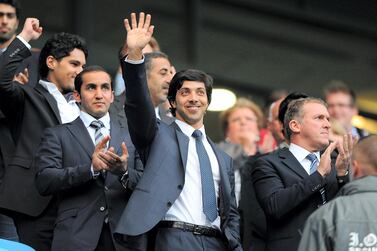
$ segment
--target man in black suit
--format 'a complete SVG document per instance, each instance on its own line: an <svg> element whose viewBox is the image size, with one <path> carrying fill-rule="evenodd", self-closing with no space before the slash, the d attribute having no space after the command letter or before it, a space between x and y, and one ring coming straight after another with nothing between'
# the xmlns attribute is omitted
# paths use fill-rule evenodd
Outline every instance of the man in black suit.
<svg viewBox="0 0 377 251"><path fill-rule="evenodd" d="M33 160L36 149L40 142L44 129L59 124L73 121L79 115L80 111L74 100L67 101L63 95L74 90L74 79L86 63L87 51L86 46L82 39L75 35L64 33L57 34L47 41L40 54L40 65L39 69L41 78L34 88L29 85L22 85L12 80L17 69L24 59L30 56L29 41L39 38L42 32L38 19L32 18L27 18L22 31L12 42L2 56L0 76L0 108L8 120L12 136L16 144L16 148L5 170L3 181L0 186L0 208L11 211L16 225L20 240L39 251L50 250L53 226L56 214L55 200L50 196L41 196L38 192L35 185L35 176L37 169Z"/></svg>
<svg viewBox="0 0 377 251"><path fill-rule="evenodd" d="M128 250L113 241L112 234L124 208L131 192L142 172L142 164L132 143L124 120L119 120L116 115L109 114L108 111L114 97L112 89L110 76L102 67L92 66L84 69L75 79L75 95L77 100L81 105L80 117L69 123L46 129L36 155L36 165L39 170L37 177L37 185L39 192L43 195L57 195L58 203L58 213L55 225L52 246L52 250L101 250L105 251L118 250ZM96 123L102 123L102 128L95 128Z"/></svg>
<svg viewBox="0 0 377 251"><path fill-rule="evenodd" d="M341 186L347 181L352 138L349 134L345 136L344 145L334 142L329 145L329 115L325 104L322 100L314 98L303 98L291 102L285 115L284 124L285 136L290 142L289 148L284 148L263 156L257 160L252 171L252 177L258 200L266 215L267 227L267 250L296 250L300 240L302 228L309 215L317 208L333 198ZM336 148L340 151L334 167L331 162L330 154ZM321 157L319 153L327 147Z"/></svg>
<svg viewBox="0 0 377 251"><path fill-rule="evenodd" d="M190 250L242 250L239 233L239 216L236 206L234 191L234 174L231 158L217 147L205 134L203 118L211 99L212 85L212 78L203 72L196 70L187 70L178 72L170 83L168 95L176 120L169 125L156 118L155 110L148 92L144 67L142 50L149 40L153 32L153 26L150 26L150 15L145 16L141 12L138 23L133 12L131 25L126 18L126 22L128 53L127 62L122 61L122 68L126 86L126 103L125 107L131 138L145 166L145 171L137 186L132 194L120 221L116 232L120 234L135 236L146 233L154 228L157 234L153 248L157 251Z"/></svg>

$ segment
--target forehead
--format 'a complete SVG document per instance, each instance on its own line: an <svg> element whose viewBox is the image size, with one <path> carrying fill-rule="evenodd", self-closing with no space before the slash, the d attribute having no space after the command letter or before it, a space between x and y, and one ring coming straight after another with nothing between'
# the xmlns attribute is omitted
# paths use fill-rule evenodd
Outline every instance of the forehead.
<svg viewBox="0 0 377 251"><path fill-rule="evenodd" d="M195 90L193 89L202 89L204 88L205 90L205 84L202 82L197 81L193 81L185 80L182 85L181 88L191 89Z"/></svg>
<svg viewBox="0 0 377 251"><path fill-rule="evenodd" d="M98 85L111 82L111 78L110 78L109 74L103 71L95 71L91 72L88 72L83 74L82 77L82 83L83 85L88 84L94 84Z"/></svg>
<svg viewBox="0 0 377 251"><path fill-rule="evenodd" d="M351 97L350 95L344 92L339 92L341 91L337 92L331 93L326 96L326 99L327 103L333 103L331 102L341 103L345 103L350 101Z"/></svg>
<svg viewBox="0 0 377 251"><path fill-rule="evenodd" d="M238 107L234 109L231 113L229 117L240 116L242 115L247 116L256 117L255 113L254 112L254 111L247 107Z"/></svg>
<svg viewBox="0 0 377 251"><path fill-rule="evenodd" d="M153 58L151 61L152 70L160 70L162 68L170 68L171 64L170 66L170 61L168 59L164 58Z"/></svg>
<svg viewBox="0 0 377 251"><path fill-rule="evenodd" d="M306 115L310 116L317 115L324 115L328 117L329 115L328 111L326 106L318 102L308 102L303 105L303 113L304 117Z"/></svg>
<svg viewBox="0 0 377 251"><path fill-rule="evenodd" d="M16 11L16 9L12 6L7 4L1 3L0 4L0 12L2 12L15 13Z"/></svg>

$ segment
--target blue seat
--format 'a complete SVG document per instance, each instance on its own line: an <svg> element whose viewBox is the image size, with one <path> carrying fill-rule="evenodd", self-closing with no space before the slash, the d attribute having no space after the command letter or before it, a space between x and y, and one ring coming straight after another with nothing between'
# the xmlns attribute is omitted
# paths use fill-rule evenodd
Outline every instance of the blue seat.
<svg viewBox="0 0 377 251"><path fill-rule="evenodd" d="M35 251L34 249L24 244L16 242L3 239L0 239L0 251Z"/></svg>

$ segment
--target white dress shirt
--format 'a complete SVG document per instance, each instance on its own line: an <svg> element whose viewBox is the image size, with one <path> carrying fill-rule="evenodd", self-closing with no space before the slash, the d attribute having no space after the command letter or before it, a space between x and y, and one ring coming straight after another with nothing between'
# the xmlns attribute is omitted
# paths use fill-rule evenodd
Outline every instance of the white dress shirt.
<svg viewBox="0 0 377 251"><path fill-rule="evenodd" d="M211 223L207 218L203 211L201 177L199 159L196 150L196 139L192 135L195 129L186 123L176 119L176 122L184 134L189 137L189 143L188 152L185 175L185 183L180 195L169 210L163 220L177 221L181 221L198 225L207 226L212 226L220 229L220 217L218 216L215 221ZM219 194L220 174L219 165L215 154L206 137L204 126L199 129L203 133L202 141L210 160L216 195L216 200L218 203Z"/></svg>
<svg viewBox="0 0 377 251"><path fill-rule="evenodd" d="M55 84L52 83L44 80L39 80L39 84L41 84L54 98L56 100L62 124L71 122L77 118L80 114L80 110L75 100L71 100L67 101L63 95L58 89Z"/></svg>
<svg viewBox="0 0 377 251"><path fill-rule="evenodd" d="M307 173L310 175L310 169L311 161L305 157L312 153L303 148L293 143L290 143L289 150L294 156L298 161ZM318 160L318 162L317 166L319 165L320 157L320 153L318 152L314 152Z"/></svg>

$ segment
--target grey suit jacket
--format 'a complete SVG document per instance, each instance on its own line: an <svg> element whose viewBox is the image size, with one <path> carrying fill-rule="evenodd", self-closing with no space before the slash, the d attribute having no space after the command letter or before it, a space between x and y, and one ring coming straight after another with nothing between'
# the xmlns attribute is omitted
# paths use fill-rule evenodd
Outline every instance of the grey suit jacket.
<svg viewBox="0 0 377 251"><path fill-rule="evenodd" d="M128 235L137 235L145 233L152 229L161 220L180 194L185 182L185 167L187 160L189 138L181 132L176 123L168 125L161 121L156 119L154 108L151 102L146 82L144 64L138 65L133 65L122 62L124 76L127 87L125 111L128 119L129 130L132 140L140 155L145 167L143 176L136 187L122 216L116 231L118 233ZM241 250L239 235L239 216L236 206L234 191L234 177L231 158L217 147L209 140L218 160L221 178L220 191L220 206L221 228L230 250Z"/></svg>
<svg viewBox="0 0 377 251"><path fill-rule="evenodd" d="M111 115L111 139L109 145L114 147L117 153L121 154L121 142L125 142L129 152L128 163L129 175L127 189L122 186L118 176L108 172L105 179L101 175L94 179L91 172L91 159L95 147L80 117L70 123L46 129L45 133L36 155L36 164L39 169L36 179L37 188L42 195L56 195L58 202L58 210L52 245L52 250L94 250L98 242L107 210L110 229L113 232L131 193L143 171L142 164L128 134L127 127ZM116 250L125 250L120 244L115 243Z"/></svg>

